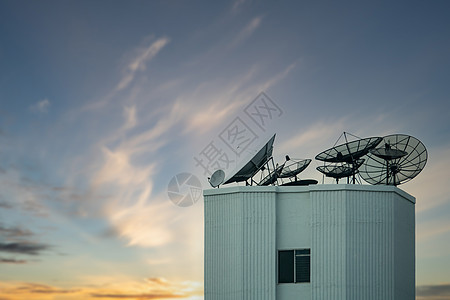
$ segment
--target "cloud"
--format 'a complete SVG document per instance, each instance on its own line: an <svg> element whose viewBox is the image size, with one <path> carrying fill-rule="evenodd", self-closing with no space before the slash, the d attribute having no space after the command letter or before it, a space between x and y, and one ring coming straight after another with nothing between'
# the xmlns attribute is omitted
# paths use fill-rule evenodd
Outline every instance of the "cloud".
<svg viewBox="0 0 450 300"><path fill-rule="evenodd" d="M146 48L141 49L136 57L134 57L127 67L122 78L116 87L116 91L122 90L129 86L135 77L136 73L139 71L144 71L148 62L152 60L165 46L169 43L170 39L166 37L162 37L155 41L150 45Z"/></svg>
<svg viewBox="0 0 450 300"><path fill-rule="evenodd" d="M252 19L235 37L229 44L229 49L235 48L237 46L250 37L260 26L262 22L263 16L259 16Z"/></svg>
<svg viewBox="0 0 450 300"><path fill-rule="evenodd" d="M432 149L428 149L428 160L422 172L417 177L412 180L412 184L407 184L401 187L416 197L416 212L420 214L433 209L436 209L444 205L448 205L450 202L448 182L448 178L450 177L450 159L448 155L449 144L440 147L436 147Z"/></svg>
<svg viewBox="0 0 450 300"><path fill-rule="evenodd" d="M198 282L193 282L189 281L181 282L170 281L163 278L153 278L146 281L139 281L117 280L117 282L87 284L83 286L78 286L70 288L63 288L56 286L46 284L31 282L24 283L22 282L0 282L0 299L54 299L59 295L63 295L64 299L187 299L202 299L203 291L202 284Z"/></svg>
<svg viewBox="0 0 450 300"><path fill-rule="evenodd" d="M429 220L425 220L418 222L417 226L416 237L417 241L422 243L426 241L427 239L444 235L450 232L450 220L446 217L442 218L434 218Z"/></svg>
<svg viewBox="0 0 450 300"><path fill-rule="evenodd" d="M298 61L295 61L287 66L285 69L278 73L273 76L266 81L261 84L258 88L258 90L263 91L267 90L282 80L298 65Z"/></svg>
<svg viewBox="0 0 450 300"><path fill-rule="evenodd" d="M241 11L242 7L247 3L251 1L245 0L236 0L233 2L232 9L232 13L236 14L237 13L240 11Z"/></svg>
<svg viewBox="0 0 450 300"><path fill-rule="evenodd" d="M126 238L129 246L154 247L162 246L167 244L174 240L175 233L171 229L169 224L177 217L173 212L173 204L167 200L154 204L140 203L130 207L125 204L115 204L108 208L110 221L120 237ZM146 193L144 196L148 196Z"/></svg>
<svg viewBox="0 0 450 300"><path fill-rule="evenodd" d="M50 101L46 98L42 100L37 102L36 104L30 106L29 108L32 112L41 113L47 113L50 106Z"/></svg>
<svg viewBox="0 0 450 300"><path fill-rule="evenodd" d="M184 95L177 100L178 105L182 106L186 116L184 132L188 134L195 134L202 137L206 132L214 130L219 124L227 125L223 122L232 120L239 110L243 110L244 107L261 92L265 91L286 77L292 69L296 67L297 63L296 61L278 72L261 79L256 79L262 73L262 67L256 65L228 82L218 81L210 81L198 86L191 95ZM198 103L195 107L189 103Z"/></svg>
<svg viewBox="0 0 450 300"><path fill-rule="evenodd" d="M66 294L75 293L79 291L79 289L63 289L48 285L37 283L19 283L21 284L11 285L7 288L3 290L6 294L8 291L11 296L16 296L14 295L19 294L37 295L35 294L41 295L50 294L48 295L61 294Z"/></svg>
<svg viewBox="0 0 450 300"><path fill-rule="evenodd" d="M163 245L173 240L173 234L167 225L174 217L171 212L172 207L170 201L158 200L162 197L153 196L153 178L155 174L156 163L144 164L133 163L135 157L142 152L149 156L156 151L163 141L159 141L160 136L164 133L168 124L164 120L154 125L151 129L124 137L121 128L99 143L99 147L101 160L96 164L95 171L91 175L90 181L94 190L98 193L107 193L111 196L106 203L102 203L101 214L109 221L112 228L107 231L108 236L114 235L126 239L129 246L137 246L154 247ZM125 125L130 123L130 118L126 118ZM108 147L110 143L118 145ZM135 126L139 125L136 120ZM150 198L154 201L149 203Z"/></svg>
<svg viewBox="0 0 450 300"><path fill-rule="evenodd" d="M12 209L14 206L10 203L6 201L2 200L0 200L0 208L5 209Z"/></svg>
<svg viewBox="0 0 450 300"><path fill-rule="evenodd" d="M43 199L48 197L43 196L48 192L47 186L35 182L23 175L26 172L15 168L9 168L4 172L0 174L0 184L1 196L10 199L15 202L14 207L10 202L2 201L0 207L9 209L18 207L31 213L37 216L47 216L47 209L43 203Z"/></svg>
<svg viewBox="0 0 450 300"><path fill-rule="evenodd" d="M450 299L450 284L442 284L440 285L429 285L417 286L416 289L416 294L417 300L443 300Z"/></svg>
<svg viewBox="0 0 450 300"><path fill-rule="evenodd" d="M33 236L33 233L29 230L19 227L9 227L5 226L0 223L0 236L4 236L8 239L13 239Z"/></svg>
<svg viewBox="0 0 450 300"><path fill-rule="evenodd" d="M49 245L43 244L34 243L26 242L14 242L8 243L0 242L0 252L4 252L18 254L34 255L38 255L42 252L47 250L51 248Z"/></svg>
<svg viewBox="0 0 450 300"><path fill-rule="evenodd" d="M183 295L178 295L173 293L165 294L158 294L144 293L122 294L111 294L93 293L89 295L95 298L99 298L128 299L168 299L183 298L187 298Z"/></svg>
<svg viewBox="0 0 450 300"><path fill-rule="evenodd" d="M344 131L346 119L342 118L338 120L319 121L306 128L290 138L282 142L278 147L280 153L291 153L295 148L297 152L303 153L309 157L318 153L318 149L325 149L326 146L324 145L332 141Z"/></svg>
<svg viewBox="0 0 450 300"><path fill-rule="evenodd" d="M24 264L28 262L25 260L20 260L9 258L4 258L0 257L0 264Z"/></svg>
<svg viewBox="0 0 450 300"><path fill-rule="evenodd" d="M124 113L126 120L125 124L124 125L124 129L127 130L132 128L136 126L137 124L136 110L136 106L134 105L130 107L124 107Z"/></svg>

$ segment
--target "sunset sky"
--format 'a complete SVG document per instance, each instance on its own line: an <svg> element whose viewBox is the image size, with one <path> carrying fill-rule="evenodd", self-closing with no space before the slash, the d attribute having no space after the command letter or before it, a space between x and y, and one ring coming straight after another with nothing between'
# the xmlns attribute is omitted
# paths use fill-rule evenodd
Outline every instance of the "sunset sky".
<svg viewBox="0 0 450 300"><path fill-rule="evenodd" d="M23 1L1 0L0 5L0 299L203 299L203 198L187 207L174 204L168 197L168 185L177 174L188 173L198 177L203 188L210 188L205 171L198 163L208 146L215 145L228 159L225 173L230 174L275 133L274 159L282 162L286 153L295 158L310 158L333 145L344 131L360 137L382 136L394 133L409 134L421 140L428 148L428 161L424 170L413 180L399 187L416 197L416 270L417 300L450 299L450 2L445 0L423 1L161 1ZM255 134L245 148L226 147L223 134L237 122L244 124ZM248 113L264 91L274 111L262 126ZM315 168L320 162L313 161L302 177L323 180Z"/></svg>

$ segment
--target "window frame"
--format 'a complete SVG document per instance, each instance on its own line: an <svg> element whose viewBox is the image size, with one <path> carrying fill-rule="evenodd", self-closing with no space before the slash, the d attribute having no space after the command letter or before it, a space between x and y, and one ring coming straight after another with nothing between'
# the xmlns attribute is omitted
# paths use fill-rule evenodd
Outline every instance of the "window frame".
<svg viewBox="0 0 450 300"><path fill-rule="evenodd" d="M277 284L298 284L311 283L311 248L291 248L289 249L278 249L277 252ZM280 252L292 252L293 258L293 265L288 269L292 269L293 274L293 281L285 282L280 282ZM297 256L308 257L309 257L308 266L309 266L308 281L297 281Z"/></svg>

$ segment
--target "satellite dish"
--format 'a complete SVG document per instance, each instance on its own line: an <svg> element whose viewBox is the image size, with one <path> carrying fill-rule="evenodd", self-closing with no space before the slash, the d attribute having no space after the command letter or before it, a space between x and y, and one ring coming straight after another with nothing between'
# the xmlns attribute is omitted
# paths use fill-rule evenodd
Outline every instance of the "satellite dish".
<svg viewBox="0 0 450 300"><path fill-rule="evenodd" d="M224 184L235 182L239 182L246 181L254 176L269 160L272 156L274 139L276 135L274 134L270 140L260 149L252 159L248 162L237 172L230 178L226 180Z"/></svg>
<svg viewBox="0 0 450 300"><path fill-rule="evenodd" d="M295 181L298 181L297 176L298 174L307 168L311 161L311 159L307 159L301 160L292 159L286 154L286 159L284 163L278 166L271 172L260 181L257 185L268 185L276 183L278 178L288 178L290 179L295 178ZM286 166L287 161L293 162ZM305 185L304 181L303 184L296 184L299 185ZM282 183L281 185L286 185Z"/></svg>
<svg viewBox="0 0 450 300"><path fill-rule="evenodd" d="M374 148L381 142L382 138L380 137L372 137L360 139L335 146L316 155L315 159L326 162L332 162L336 163L339 162L352 163L363 156L367 154L370 150Z"/></svg>
<svg viewBox="0 0 450 300"><path fill-rule="evenodd" d="M316 155L315 159L335 164L321 166L316 169L326 175L326 176L336 178L337 183L340 178L353 176L353 183L355 183L356 179L355 177L357 170L361 165L359 159L368 153L372 149L376 147L380 143L382 139L381 137L372 137L354 140L355 141L348 142L346 132L343 133L343 134L347 142L341 145L335 146Z"/></svg>
<svg viewBox="0 0 450 300"><path fill-rule="evenodd" d="M393 134L383 138L381 144L383 147L377 148L370 151L364 164L361 168L360 175L366 182L376 185L379 184L393 185L395 186L407 182L412 179L420 173L426 164L427 160L427 151L422 142L412 136L401 134Z"/></svg>
<svg viewBox="0 0 450 300"><path fill-rule="evenodd" d="M303 160L292 160L293 162L282 169L279 175L280 178L288 178L296 176L298 174L306 169L309 165L311 161L311 159L305 159Z"/></svg>
<svg viewBox="0 0 450 300"><path fill-rule="evenodd" d="M209 178L209 182L213 188L217 187L224 182L225 174L225 173L223 170L219 169L212 174L211 178Z"/></svg>
<svg viewBox="0 0 450 300"><path fill-rule="evenodd" d="M272 184L276 182L278 178L280 173L283 169L283 165L275 167L275 170L270 172L270 170L269 169L269 174L262 179L258 184L259 185L263 186Z"/></svg>
<svg viewBox="0 0 450 300"><path fill-rule="evenodd" d="M302 186L313 185L318 183L318 181L314 179L306 179L302 180L292 181L282 184L282 186Z"/></svg>
<svg viewBox="0 0 450 300"><path fill-rule="evenodd" d="M339 179L348 177L353 176L357 173L358 173L358 168L362 165L365 160L363 159L358 159L360 160L356 160L354 164L346 163L338 163L340 164L335 163L327 165L317 167L316 169L325 175L325 176L335 178L337 183L339 182Z"/></svg>

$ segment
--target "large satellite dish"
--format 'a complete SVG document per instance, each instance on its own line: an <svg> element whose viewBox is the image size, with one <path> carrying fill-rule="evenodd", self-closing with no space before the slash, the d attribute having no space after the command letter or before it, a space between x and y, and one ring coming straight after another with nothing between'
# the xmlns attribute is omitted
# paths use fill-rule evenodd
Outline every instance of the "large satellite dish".
<svg viewBox="0 0 450 300"><path fill-rule="evenodd" d="M254 176L269 160L272 156L273 149L273 145L276 134L274 134L270 140L260 149L252 159L248 162L237 172L230 178L225 181L224 184L227 184L235 182L241 182L246 181Z"/></svg>
<svg viewBox="0 0 450 300"><path fill-rule="evenodd" d="M381 137L372 137L360 139L335 146L316 155L315 159L326 162L339 162L352 163L363 156L367 154L371 149L376 147L380 143L382 139Z"/></svg>
<svg viewBox="0 0 450 300"><path fill-rule="evenodd" d="M223 170L219 169L212 174L211 178L208 179L211 186L215 188L216 187L217 187L224 182L225 174L225 173Z"/></svg>
<svg viewBox="0 0 450 300"><path fill-rule="evenodd" d="M377 146L381 142L382 138L380 137L372 137L359 139L348 142L347 139L347 132L343 133L346 143L335 146L316 155L315 159L326 162L330 164L317 167L317 170L321 172L328 177L336 178L337 184L340 178L353 176L353 184L356 180L355 176L358 172L358 168L362 165L363 161L361 157L365 156L369 151Z"/></svg>
<svg viewBox="0 0 450 300"><path fill-rule="evenodd" d="M382 138L381 147L373 149L368 153L367 158L360 171L360 176L367 182L374 185L383 184L395 186L406 182L412 179L420 173L424 167L427 161L427 151L423 143L411 136L402 134L394 134Z"/></svg>

